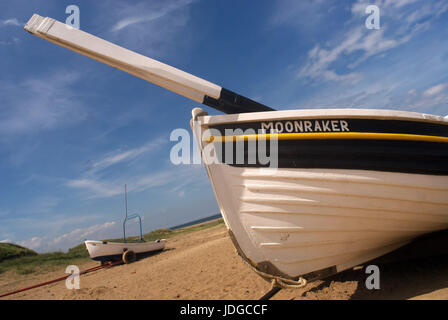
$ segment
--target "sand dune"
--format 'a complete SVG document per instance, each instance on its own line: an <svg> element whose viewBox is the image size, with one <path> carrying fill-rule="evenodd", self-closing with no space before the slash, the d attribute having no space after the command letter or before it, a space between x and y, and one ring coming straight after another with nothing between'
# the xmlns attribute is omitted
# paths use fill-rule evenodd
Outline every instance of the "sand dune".
<svg viewBox="0 0 448 320"><path fill-rule="evenodd" d="M238 256L223 224L211 228L169 239L166 250L160 253L128 265L123 265L97 271L81 276L80 290L67 290L64 281L7 297L9 299L258 299L270 289L270 284L254 273ZM366 290L364 283L367 276L364 269L350 270L327 279L314 282L301 289L283 289L272 299L430 299L448 299L448 256L432 257L413 261L395 262L386 262L379 265L381 272L381 290ZM43 275L30 275L17 277L12 281L4 276L0 277L0 292L6 292L65 275L63 270ZM97 262L92 261L79 266L81 270L95 266Z"/></svg>

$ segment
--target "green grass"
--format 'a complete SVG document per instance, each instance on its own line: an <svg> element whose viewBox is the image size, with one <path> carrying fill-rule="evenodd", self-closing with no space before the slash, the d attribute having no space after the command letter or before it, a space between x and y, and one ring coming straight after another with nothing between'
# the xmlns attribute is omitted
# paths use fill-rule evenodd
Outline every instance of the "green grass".
<svg viewBox="0 0 448 320"><path fill-rule="evenodd" d="M90 258L83 242L77 246L72 248L67 252L55 252L38 254L31 250L19 246L13 245L3 246L6 244L0 244L0 274L6 271L13 271L18 274L43 273L56 270L59 267L74 264L79 264L88 261ZM157 239L168 239L178 235L186 234L210 228L219 225L223 223L223 219L217 219L217 220L199 225L174 230L168 229L159 229L143 235L144 241L153 241ZM130 237L126 241L138 241L140 237ZM124 239L110 239L111 242L122 242ZM1 249L5 247L4 253ZM4 256L10 258L1 258Z"/></svg>
<svg viewBox="0 0 448 320"><path fill-rule="evenodd" d="M14 271L19 274L27 274L35 272L55 270L59 266L74 264L76 262L82 262L89 259L89 255L83 243L71 249L66 253L62 252L55 252L25 256L4 260L0 262L0 273L7 271L7 270Z"/></svg>
<svg viewBox="0 0 448 320"><path fill-rule="evenodd" d="M8 259L19 258L19 257L37 255L37 253L31 250L15 244L7 243L0 243L0 262L1 262Z"/></svg>

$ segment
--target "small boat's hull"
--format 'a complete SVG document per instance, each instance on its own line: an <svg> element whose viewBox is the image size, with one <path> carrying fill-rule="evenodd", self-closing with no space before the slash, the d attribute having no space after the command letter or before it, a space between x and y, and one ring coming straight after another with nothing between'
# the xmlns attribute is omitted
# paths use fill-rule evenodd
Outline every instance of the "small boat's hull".
<svg viewBox="0 0 448 320"><path fill-rule="evenodd" d="M127 243L117 243L104 241L86 240L85 244L91 258L96 261L103 261L120 260L122 256L125 251L132 251L138 256L136 257L149 253L163 250L165 248L166 240L162 239L163 240L159 240L151 242Z"/></svg>
<svg viewBox="0 0 448 320"><path fill-rule="evenodd" d="M367 110L310 110L306 111L270 112L248 115L203 117L196 111L192 126L204 159L208 147L213 144L215 154L219 154L220 141L202 138L206 129L215 128L222 133L225 128L241 128L256 127L260 123L285 123L289 121L311 118L315 120L337 119L340 129L342 120L349 130L359 118L377 123L366 132L374 133L390 133L397 135L378 136L393 139L395 147L383 139L371 139L361 135L349 135L337 138L305 137L297 135L298 145L308 144L309 148L296 149L295 153L289 155L287 148L282 151L279 144L278 167L261 166L256 163L227 163L227 157L216 163L206 163L207 171L223 216L232 238L241 256L258 270L268 274L294 279L301 276L311 278L327 276L352 267L397 249L420 235L448 228L448 129L448 122L441 117L402 112ZM394 123L410 134L394 131ZM357 159L354 144L360 145L360 152ZM347 152L344 160L344 146L347 146ZM419 132L409 131L418 126ZM410 148L406 143L416 143ZM369 126L367 121L360 128ZM313 147L313 139L319 140ZM332 149L327 145L340 146ZM402 125L409 120L409 126ZM407 153L400 156L400 150ZM421 149L412 151L417 146Z"/></svg>

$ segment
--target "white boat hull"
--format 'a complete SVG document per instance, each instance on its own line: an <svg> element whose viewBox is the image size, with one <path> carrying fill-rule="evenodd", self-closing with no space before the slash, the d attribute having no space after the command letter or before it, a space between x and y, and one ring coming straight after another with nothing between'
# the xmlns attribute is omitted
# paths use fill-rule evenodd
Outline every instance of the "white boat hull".
<svg viewBox="0 0 448 320"><path fill-rule="evenodd" d="M161 240L149 242L129 243L119 243L103 241L89 240L85 241L85 244L90 256L94 260L100 261L113 260L118 260L122 258L122 254L126 251L132 251L137 255L151 252L160 251L165 248L166 240L162 238Z"/></svg>
<svg viewBox="0 0 448 320"><path fill-rule="evenodd" d="M260 266L267 265L259 271L269 271L268 262L281 272L293 278L332 266L338 272L387 253L407 243L414 238L423 234L448 228L448 186L442 187L446 181L446 177L428 177L423 175L376 172L356 170L276 169L238 168L222 165L211 165L209 169L221 207L221 211L245 256ZM434 183L434 178L438 178L439 183Z"/></svg>
<svg viewBox="0 0 448 320"><path fill-rule="evenodd" d="M368 170L305 168L257 168L233 166L223 163L211 163L206 166L220 209L235 245L243 258L258 270L268 274L297 280L301 276L310 278L327 276L355 266L401 247L420 235L448 228L448 176ZM192 126L198 143L203 152L206 145L200 137L209 126L224 123L236 123L251 115L242 115L238 118L233 116L200 116L193 119ZM272 117L280 112L270 112L265 114L257 113L255 117ZM283 111L284 118L300 116L301 111L291 112L291 116ZM325 110L332 118L341 110ZM322 112L310 110L310 114Z"/></svg>

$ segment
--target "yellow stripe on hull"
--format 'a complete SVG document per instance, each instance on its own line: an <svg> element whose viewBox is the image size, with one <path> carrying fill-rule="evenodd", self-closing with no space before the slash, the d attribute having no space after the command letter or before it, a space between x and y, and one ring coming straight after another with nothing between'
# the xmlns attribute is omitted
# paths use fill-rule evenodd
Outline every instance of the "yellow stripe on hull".
<svg viewBox="0 0 448 320"><path fill-rule="evenodd" d="M310 140L317 139L321 140L328 139L354 139L377 140L390 140L413 141L438 142L439 143L448 143L448 137L424 135L406 134L378 133L356 132L334 132L330 133L293 133L255 134L231 136L212 136L204 139L204 142L221 142L244 141L249 141L262 139L265 140L275 139L280 140Z"/></svg>

